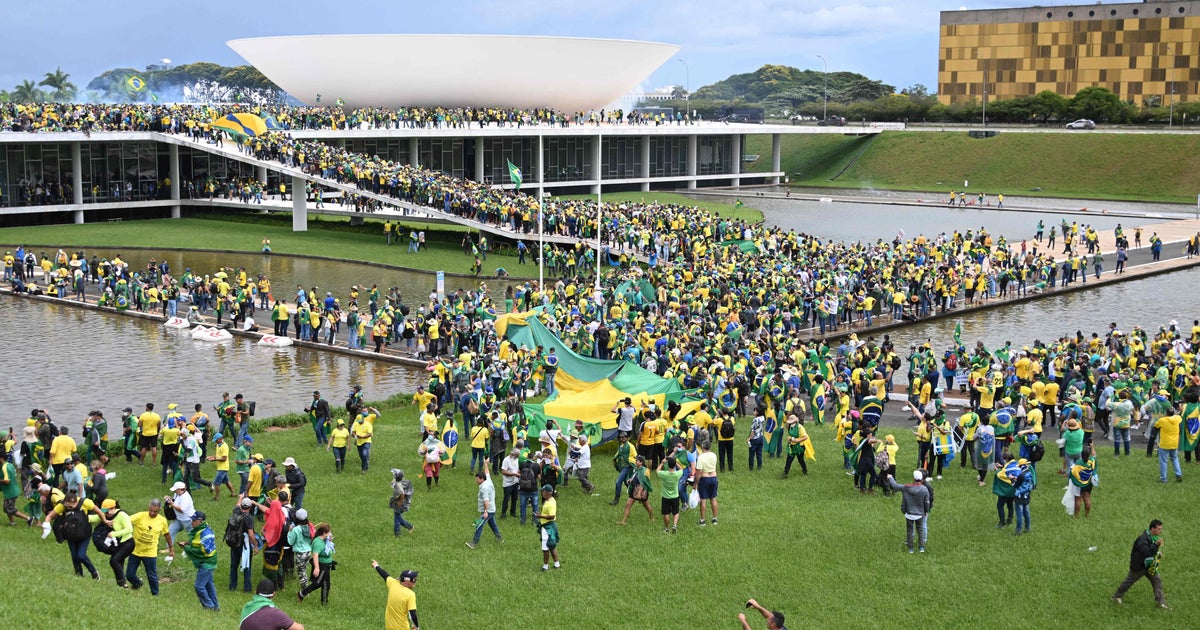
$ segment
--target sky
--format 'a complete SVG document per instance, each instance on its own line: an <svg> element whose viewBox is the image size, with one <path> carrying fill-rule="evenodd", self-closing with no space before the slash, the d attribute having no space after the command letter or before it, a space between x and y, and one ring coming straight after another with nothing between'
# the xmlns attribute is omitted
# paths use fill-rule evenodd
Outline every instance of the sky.
<svg viewBox="0 0 1200 630"><path fill-rule="evenodd" d="M737 73L750 72L767 63L817 70L840 71L856 72L901 89L919 83L936 90L939 11L963 9L963 0L604 0L454 0L450 2L417 2L413 0L292 0L262 3L222 0L43 0L24 2L0 1L0 24L4 24L4 54L0 56L0 89L8 89L25 79L39 80L59 66L80 89L101 72L116 67L140 68L166 58L177 64L207 61L233 66L246 62L224 43L235 38L281 35L401 33L542 35L631 39L680 45L679 60L668 61L643 83L645 89L682 84L694 90ZM981 0L965 8L980 9L1031 6L1034 2ZM510 71L500 59L480 59L500 72Z"/></svg>

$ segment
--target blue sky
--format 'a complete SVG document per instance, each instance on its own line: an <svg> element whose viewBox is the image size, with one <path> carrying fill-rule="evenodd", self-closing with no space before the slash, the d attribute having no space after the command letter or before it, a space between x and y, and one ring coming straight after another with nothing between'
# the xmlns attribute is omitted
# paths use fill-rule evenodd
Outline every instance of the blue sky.
<svg viewBox="0 0 1200 630"><path fill-rule="evenodd" d="M752 71L766 62L822 70L821 54L828 62L828 70L857 72L901 88L920 82L935 90L939 11L962 8L963 0L686 0L602 0L585 2L554 0L453 0L449 2L416 2L412 0L293 0L259 3L222 0L172 0L42 0L0 3L0 22L4 27L4 55L0 56L0 88L9 89L23 79L37 79L60 65L81 90L96 74L114 67L141 67L167 57L177 64L203 60L234 66L245 62L224 43L242 37L309 34L412 33L520 34L637 39L677 44L687 65L670 60L644 83L649 88L689 82L693 90L734 73ZM966 5L973 9L1028 6L1036 3L991 0ZM498 72L506 71L502 60L483 59L479 62L495 64Z"/></svg>

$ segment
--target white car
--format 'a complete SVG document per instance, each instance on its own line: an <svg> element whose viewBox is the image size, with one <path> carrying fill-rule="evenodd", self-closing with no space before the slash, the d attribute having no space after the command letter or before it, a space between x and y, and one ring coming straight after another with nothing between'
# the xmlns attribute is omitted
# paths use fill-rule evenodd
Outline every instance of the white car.
<svg viewBox="0 0 1200 630"><path fill-rule="evenodd" d="M1080 119L1066 124L1066 129L1087 129L1085 130L1095 129L1095 122L1089 119Z"/></svg>

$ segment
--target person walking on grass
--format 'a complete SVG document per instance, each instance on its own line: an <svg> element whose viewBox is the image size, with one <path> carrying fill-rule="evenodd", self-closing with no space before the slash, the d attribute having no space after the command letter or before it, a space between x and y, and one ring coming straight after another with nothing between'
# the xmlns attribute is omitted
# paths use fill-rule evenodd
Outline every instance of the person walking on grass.
<svg viewBox="0 0 1200 630"><path fill-rule="evenodd" d="M308 519L308 514L306 510L298 509L294 516L294 523L287 535L287 544L292 549L294 565L297 573L298 583L301 591L310 585L312 551L313 542L316 536L315 527Z"/></svg>
<svg viewBox="0 0 1200 630"><path fill-rule="evenodd" d="M394 537L399 537L402 528L407 530L411 533L414 529L413 524L404 519L404 513L411 508L411 502L414 492L411 481L406 479L404 471L400 469L392 469L393 481L391 485L392 493L389 503L394 515L393 528Z"/></svg>
<svg viewBox="0 0 1200 630"><path fill-rule="evenodd" d="M214 572L217 565L215 534L206 521L206 513L196 510L191 516L191 528L188 540L180 540L178 544L193 564L196 570L194 589L203 608L214 611L220 611L214 581Z"/></svg>
<svg viewBox="0 0 1200 630"><path fill-rule="evenodd" d="M901 510L905 517L906 523L906 547L909 554L914 553L914 538L917 538L919 552L924 554L927 537L927 518L931 502L928 488L923 484L924 476L921 470L914 470L913 475L914 483L901 485L890 475L885 478L885 482L890 489L902 494Z"/></svg>
<svg viewBox="0 0 1200 630"><path fill-rule="evenodd" d="M645 458L640 455L635 458L635 469L627 482L628 490L628 499L625 506L622 518L617 524L626 525L631 510L635 502L641 504L646 510L649 516L653 521L653 513L649 503L649 498L653 491L653 485L649 477Z"/></svg>
<svg viewBox="0 0 1200 630"><path fill-rule="evenodd" d="M331 586L330 577L333 566L333 556L335 549L331 527L328 523L321 523L316 526L313 539L311 560L312 580L308 586L297 592L297 598L301 603L309 593L319 589L322 607L327 605Z"/></svg>
<svg viewBox="0 0 1200 630"><path fill-rule="evenodd" d="M387 571L382 568L377 561L372 560L371 565L385 581L388 591L388 597L385 612L385 630L419 630L419 623L414 589L418 578L418 571L409 569L401 572L398 579L389 575Z"/></svg>
<svg viewBox="0 0 1200 630"><path fill-rule="evenodd" d="M700 454L696 458L695 473L697 480L697 489L700 501L700 513L699 524L702 528L706 525L705 514L706 501L711 509L713 526L717 525L718 507L717 501L718 491L717 466L717 455L711 451L711 443L706 440L701 440L696 444Z"/></svg>
<svg viewBox="0 0 1200 630"><path fill-rule="evenodd" d="M661 461L656 471L658 478L662 485L661 510L664 526L664 532L676 533L680 511L680 489L683 470L679 468L676 452L672 452L670 456Z"/></svg>
<svg viewBox="0 0 1200 630"><path fill-rule="evenodd" d="M557 549L559 538L557 523L556 493L554 487L548 484L541 487L541 504L540 511L534 514L538 527L543 555L543 562L542 571L548 571L550 559L553 559L554 568L561 568L559 554Z"/></svg>
<svg viewBox="0 0 1200 630"><path fill-rule="evenodd" d="M214 453L205 459L216 463L216 473L212 483L213 501L219 501L221 485L224 485L228 490L229 497L237 497L229 479L230 451L222 433L217 433L214 437Z"/></svg>
<svg viewBox="0 0 1200 630"><path fill-rule="evenodd" d="M335 472L340 473L344 468L346 452L350 434L349 430L345 426L345 420L339 418L336 422L336 426L331 432L326 447L327 453L332 449L335 460Z"/></svg>
<svg viewBox="0 0 1200 630"><path fill-rule="evenodd" d="M138 567L144 566L152 595L157 596L159 591L159 578L157 570L157 557L159 553L159 539L165 536L167 544L167 555L168 565L174 558L174 549L173 537L169 530L169 523L161 513L162 504L159 499L154 499L149 502L147 511L136 513L130 517L135 541L135 548L128 561L125 577L131 587L136 590L144 584L137 576Z"/></svg>
<svg viewBox="0 0 1200 630"><path fill-rule="evenodd" d="M490 458L484 457L482 468L475 473L476 481L478 486L477 507L480 515L475 524L474 538L465 545L472 549L476 548L480 540L485 524L489 526L495 535L498 542L502 543L503 539L495 520L495 488L490 476Z"/></svg>
<svg viewBox="0 0 1200 630"><path fill-rule="evenodd" d="M1130 558L1130 568L1126 577L1118 587L1111 599L1117 604L1123 604L1123 597L1130 587L1144 577L1152 584L1156 605L1160 608L1170 610L1164 598L1160 574L1163 540L1162 536L1163 524L1160 519L1153 519L1146 530L1133 542Z"/></svg>

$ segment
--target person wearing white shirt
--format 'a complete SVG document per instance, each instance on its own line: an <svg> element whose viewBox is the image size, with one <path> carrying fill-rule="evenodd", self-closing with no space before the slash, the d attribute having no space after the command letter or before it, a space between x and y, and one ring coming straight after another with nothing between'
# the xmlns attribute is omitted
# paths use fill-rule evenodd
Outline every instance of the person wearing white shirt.
<svg viewBox="0 0 1200 630"><path fill-rule="evenodd" d="M591 466L590 447L587 434L580 434L576 442L569 447L568 458L572 471L578 479L585 493L589 495L593 495L594 484L588 479Z"/></svg>
<svg viewBox="0 0 1200 630"><path fill-rule="evenodd" d="M515 517L517 516L518 496L518 486L520 478L519 455L519 449L513 448L501 463L500 470L502 477L503 497L500 518L504 519L510 514Z"/></svg>
<svg viewBox="0 0 1200 630"><path fill-rule="evenodd" d="M174 540L180 531L190 532L192 516L195 511L194 502L184 482L177 482L171 486L172 495L164 496L164 502L174 510L176 519L170 522L169 529L170 539Z"/></svg>

